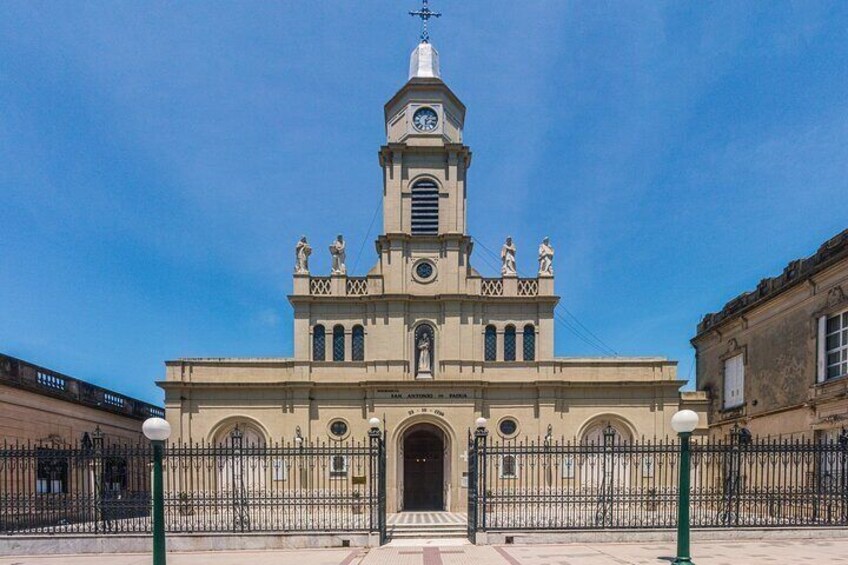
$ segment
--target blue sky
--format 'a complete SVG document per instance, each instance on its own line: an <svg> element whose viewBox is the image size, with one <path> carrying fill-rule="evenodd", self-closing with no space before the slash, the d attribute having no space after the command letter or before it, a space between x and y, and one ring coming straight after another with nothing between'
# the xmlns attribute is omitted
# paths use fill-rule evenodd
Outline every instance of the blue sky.
<svg viewBox="0 0 848 565"><path fill-rule="evenodd" d="M292 351L290 292L293 244L302 233L321 251L337 232L347 235L350 266L363 275L375 261L373 242L382 220L367 234L382 188L376 151L384 140L382 106L405 81L409 55L420 27L405 12L418 6L414 0L242 2L6 2L0 3L0 304L0 351L158 403L165 360L186 356L289 356ZM689 341L702 317L848 226L848 2L602 2L474 0L431 0L445 15L432 25L433 42L441 54L443 77L468 107L465 137L475 156L469 175L469 224L473 237L495 251L508 233L517 241L519 270L533 272L535 247L548 234L556 247L556 286L565 308L621 355L662 355L678 360L680 377L689 377L693 357ZM558 355L601 354L558 323L556 346ZM478 247L475 266L486 275L496 273ZM329 271L328 256L313 255L312 272Z"/></svg>

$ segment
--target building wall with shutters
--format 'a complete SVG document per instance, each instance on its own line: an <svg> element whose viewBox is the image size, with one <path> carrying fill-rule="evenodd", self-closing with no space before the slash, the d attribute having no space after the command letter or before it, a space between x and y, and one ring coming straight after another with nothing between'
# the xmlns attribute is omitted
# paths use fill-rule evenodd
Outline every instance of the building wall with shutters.
<svg viewBox="0 0 848 565"><path fill-rule="evenodd" d="M848 426L848 402L839 396L848 392L848 374L827 374L825 321L830 317L848 310L848 229L826 244L814 255L802 260L791 262L783 274L772 279L764 279L757 291L746 293L730 302L720 313L707 315L692 343L697 351L697 389L706 392L710 398L708 415L712 432L722 436L735 424L744 425L757 434L785 434L811 436L820 431ZM744 377L744 396L741 404L727 401L727 395L731 387L726 380L738 378L734 370L727 374L728 360L740 355ZM719 323L710 323L712 316L720 317ZM834 343L834 331L829 342Z"/></svg>

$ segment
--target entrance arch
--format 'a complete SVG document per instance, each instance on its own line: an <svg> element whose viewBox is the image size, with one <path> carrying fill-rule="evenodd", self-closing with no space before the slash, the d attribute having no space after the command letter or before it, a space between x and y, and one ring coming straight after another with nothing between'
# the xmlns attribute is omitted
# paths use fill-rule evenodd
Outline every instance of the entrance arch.
<svg viewBox="0 0 848 565"><path fill-rule="evenodd" d="M419 423L409 427L401 437L401 454L400 458L402 483L402 507L403 511L445 510L447 502L447 486L449 478L449 439L441 428L429 423Z"/></svg>

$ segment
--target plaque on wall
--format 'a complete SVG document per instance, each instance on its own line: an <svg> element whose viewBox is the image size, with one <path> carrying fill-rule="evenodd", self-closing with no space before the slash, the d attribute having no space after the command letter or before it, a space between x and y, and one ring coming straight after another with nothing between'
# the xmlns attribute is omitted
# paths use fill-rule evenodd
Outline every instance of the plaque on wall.
<svg viewBox="0 0 848 565"><path fill-rule="evenodd" d="M367 483L366 476L353 476L352 479L352 484L355 485L364 485Z"/></svg>

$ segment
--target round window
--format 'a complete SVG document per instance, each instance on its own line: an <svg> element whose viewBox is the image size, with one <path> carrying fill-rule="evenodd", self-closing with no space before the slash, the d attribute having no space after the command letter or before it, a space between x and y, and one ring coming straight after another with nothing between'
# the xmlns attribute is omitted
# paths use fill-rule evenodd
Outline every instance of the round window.
<svg viewBox="0 0 848 565"><path fill-rule="evenodd" d="M332 435L341 438L347 434L348 430L348 426L346 422L342 420L335 420L330 424L329 429Z"/></svg>
<svg viewBox="0 0 848 565"><path fill-rule="evenodd" d="M499 430L502 435L507 436L511 436L517 432L518 426L517 422L513 419L509 418L502 419L499 424Z"/></svg>
<svg viewBox="0 0 848 565"><path fill-rule="evenodd" d="M434 268L432 264L425 261L421 261L416 267L416 274L422 279L428 279L432 276L434 272Z"/></svg>

